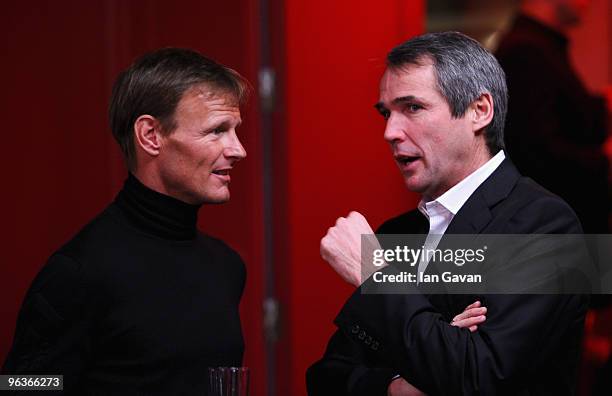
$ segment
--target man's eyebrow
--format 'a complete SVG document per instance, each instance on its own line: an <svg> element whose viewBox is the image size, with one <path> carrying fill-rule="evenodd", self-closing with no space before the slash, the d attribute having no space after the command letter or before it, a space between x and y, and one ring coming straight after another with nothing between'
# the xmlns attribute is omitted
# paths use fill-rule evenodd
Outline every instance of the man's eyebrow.
<svg viewBox="0 0 612 396"><path fill-rule="evenodd" d="M215 128L225 128L229 129L234 123L235 120L232 118L228 118L224 116L220 116L222 117L212 117L214 118L207 120L209 121L211 125L215 125ZM242 119L240 119L236 122L235 126L236 128L242 125Z"/></svg>
<svg viewBox="0 0 612 396"><path fill-rule="evenodd" d="M395 105L399 105L412 102L414 101L423 102L424 100L420 98L413 95L408 95L406 96L398 97L392 100L392 104ZM378 101L374 106L379 112L382 111L387 110L387 108L382 101Z"/></svg>
<svg viewBox="0 0 612 396"><path fill-rule="evenodd" d="M417 101L421 101L423 100L413 95L409 95L407 96L398 97L394 99L393 98L392 104L396 105L405 103L410 102Z"/></svg>

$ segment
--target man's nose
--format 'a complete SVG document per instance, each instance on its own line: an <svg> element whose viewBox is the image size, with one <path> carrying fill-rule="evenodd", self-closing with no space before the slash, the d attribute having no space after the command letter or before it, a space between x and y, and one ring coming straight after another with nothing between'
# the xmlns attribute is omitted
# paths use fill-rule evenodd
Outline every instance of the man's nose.
<svg viewBox="0 0 612 396"><path fill-rule="evenodd" d="M398 117L392 114L387 120L384 133L384 139L390 144L395 143L404 139L406 134L405 126Z"/></svg>
<svg viewBox="0 0 612 396"><path fill-rule="evenodd" d="M225 151L225 157L232 158L236 160L240 160L246 157L247 153L235 132L233 131L230 135L230 140L227 145Z"/></svg>

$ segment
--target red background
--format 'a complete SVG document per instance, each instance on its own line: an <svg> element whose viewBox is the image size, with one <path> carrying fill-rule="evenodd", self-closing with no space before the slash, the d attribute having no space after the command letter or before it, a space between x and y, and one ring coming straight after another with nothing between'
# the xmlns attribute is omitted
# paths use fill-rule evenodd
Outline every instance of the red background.
<svg viewBox="0 0 612 396"><path fill-rule="evenodd" d="M354 1L349 7L345 1L326 1L323 13L321 1L287 0L286 4L287 136L287 227L289 234L289 246L287 256L287 282L281 286L287 288L286 312L290 353L286 360L290 366L290 392L280 394L295 395L303 394L304 372L309 365L322 356L326 343L335 328L331 322L352 290L319 257L319 241L340 216L346 216L352 209L362 212L375 228L385 219L415 206L415 197L407 192L383 137L384 121L373 108L378 99L378 81L383 71L386 52L395 45L423 30L424 10L422 1L379 0L374 7L371 1Z"/></svg>

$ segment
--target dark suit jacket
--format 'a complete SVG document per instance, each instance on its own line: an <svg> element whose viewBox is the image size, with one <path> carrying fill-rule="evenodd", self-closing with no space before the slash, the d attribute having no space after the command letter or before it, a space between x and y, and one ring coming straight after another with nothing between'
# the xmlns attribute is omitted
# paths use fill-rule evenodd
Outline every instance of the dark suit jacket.
<svg viewBox="0 0 612 396"><path fill-rule="evenodd" d="M575 373L588 297L572 295L426 295L418 294L404 295L362 294L359 289L349 298L335 321L338 329L331 339L323 358L308 369L307 376L308 395L385 395L391 379L396 373L429 395L501 395L562 395L574 393ZM533 234L582 233L581 227L572 209L561 199L545 190L530 179L523 178L509 160L505 160L495 172L476 190L456 215L445 234ZM428 233L428 223L416 209L385 222L377 232L384 234ZM488 308L487 319L476 332L449 326L449 320L478 298Z"/></svg>

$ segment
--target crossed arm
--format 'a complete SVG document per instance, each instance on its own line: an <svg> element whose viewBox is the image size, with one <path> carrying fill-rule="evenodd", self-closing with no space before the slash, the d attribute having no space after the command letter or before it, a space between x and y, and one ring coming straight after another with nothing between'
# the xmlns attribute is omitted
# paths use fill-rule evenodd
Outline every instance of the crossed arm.
<svg viewBox="0 0 612 396"><path fill-rule="evenodd" d="M474 326L465 321L470 314L455 319L452 326L428 298L417 293L409 295L363 295L358 289L347 302L335 321L338 331L333 336L323 359L311 367L308 374L309 394L313 396L338 394L357 395L410 394L415 391L409 384L432 394L496 394L500 392L519 392L534 383L545 383L561 394L572 388L572 376L567 367L571 366L571 356L579 351L580 335L587 299L582 296L538 295L487 295L481 304L487 306L486 323L475 324L479 331L467 331L461 328ZM352 252L347 246L360 246L360 235L373 233L361 215L353 213L333 226L321 243L321 255L349 283L359 285L361 273L360 248ZM566 210L565 206L554 206L549 200L546 211L536 205L521 214L541 221L547 228L520 230L527 233L572 232L573 217L559 216L554 209ZM364 346L354 328L364 329L381 342L374 351ZM560 221L542 221L543 214ZM390 381L397 373L406 380ZM460 321L467 326L457 326ZM354 231L347 233L345 227Z"/></svg>
<svg viewBox="0 0 612 396"><path fill-rule="evenodd" d="M451 326L455 326L461 328L466 328L473 332L474 332L478 329L478 325L486 321L486 307L483 307L480 301L477 301L467 306L463 312L455 316L450 323ZM392 380L387 389L388 396L423 396L426 394L408 382L400 376Z"/></svg>
<svg viewBox="0 0 612 396"><path fill-rule="evenodd" d="M361 249L345 249L346 246L360 246L361 240L361 234L373 234L372 230L364 217L358 213L353 212L346 218L339 218L335 227L331 228L321 243L321 255L341 276L344 280L355 286L359 286L361 282L362 270ZM378 382L389 382L387 389L387 396L415 396L426 395L398 374L390 377L394 370L383 368L366 368L366 366L356 366L348 375L348 385L350 394L369 394L385 385ZM487 309L479 301L475 301L453 318L449 325L454 327L467 329L471 332L477 331L479 325L485 322ZM340 331L334 335L329 344L326 356L331 361L338 360L334 369L346 370L347 366L340 368L344 362L350 367L350 357L341 355L345 353L350 354L355 352L354 345L342 335ZM313 388L318 386L309 381L309 394L313 395L336 394L341 394L342 390L324 387L317 389ZM309 376L314 375L321 367L326 365L325 358L309 370ZM352 356L362 360L368 360L361 356ZM369 246L372 251L378 246ZM347 232L349 228L353 228L353 232Z"/></svg>

